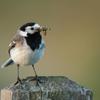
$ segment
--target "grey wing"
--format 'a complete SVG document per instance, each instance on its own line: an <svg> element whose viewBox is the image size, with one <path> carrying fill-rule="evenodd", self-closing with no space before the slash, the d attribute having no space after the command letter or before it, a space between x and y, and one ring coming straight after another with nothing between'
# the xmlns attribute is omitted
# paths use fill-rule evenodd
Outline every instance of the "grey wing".
<svg viewBox="0 0 100 100"><path fill-rule="evenodd" d="M9 45L9 48L8 51L10 57L10 50L16 46L16 40L18 36L16 34L13 39ZM4 62L1 66L1 68L4 68L14 63L12 59L11 60L11 56L9 59Z"/></svg>
<svg viewBox="0 0 100 100"><path fill-rule="evenodd" d="M17 46L18 44L22 44L23 42L23 37L19 36L21 35L16 34L13 38L10 44L9 45L9 50L8 48L9 55L10 57L10 50ZM11 58L11 57L1 65L1 69L2 68L6 67L14 63L12 59Z"/></svg>
<svg viewBox="0 0 100 100"><path fill-rule="evenodd" d="M16 46L16 42L14 41L13 41L9 44L9 47L8 52L10 56L10 50Z"/></svg>
<svg viewBox="0 0 100 100"><path fill-rule="evenodd" d="M18 34L16 34L13 38L10 44L9 45L8 53L10 54L10 50L17 46L17 44L21 44L22 46L24 39L24 38Z"/></svg>

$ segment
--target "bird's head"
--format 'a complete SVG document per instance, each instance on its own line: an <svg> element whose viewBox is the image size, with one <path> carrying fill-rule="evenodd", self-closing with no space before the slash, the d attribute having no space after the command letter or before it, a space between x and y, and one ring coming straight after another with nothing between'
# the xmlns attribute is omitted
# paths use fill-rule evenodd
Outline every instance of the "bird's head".
<svg viewBox="0 0 100 100"><path fill-rule="evenodd" d="M48 28L44 26L40 26L39 24L32 22L28 23L27 23L21 26L19 30L20 30L19 34L22 36L27 37L29 33L30 34L33 34L37 32L40 33L42 31L45 33L46 33L47 29ZM46 35L47 34L45 34L45 35Z"/></svg>

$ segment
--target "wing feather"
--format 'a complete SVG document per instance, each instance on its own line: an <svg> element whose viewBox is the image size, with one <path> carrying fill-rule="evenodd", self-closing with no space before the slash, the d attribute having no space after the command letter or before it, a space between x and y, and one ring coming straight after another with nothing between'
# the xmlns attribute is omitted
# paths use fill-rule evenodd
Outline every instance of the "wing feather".
<svg viewBox="0 0 100 100"><path fill-rule="evenodd" d="M20 45L22 45L24 40L24 38L18 34L16 34L13 38L9 45L8 53L10 54L10 50L12 49L18 45L22 44Z"/></svg>

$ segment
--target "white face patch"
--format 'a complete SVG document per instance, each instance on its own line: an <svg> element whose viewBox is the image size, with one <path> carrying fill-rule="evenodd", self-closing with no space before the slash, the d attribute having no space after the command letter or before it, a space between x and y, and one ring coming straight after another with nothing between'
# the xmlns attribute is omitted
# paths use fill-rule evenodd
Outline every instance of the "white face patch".
<svg viewBox="0 0 100 100"><path fill-rule="evenodd" d="M32 34L36 32L37 32L37 31L40 27L40 25L38 24L36 24L32 26L28 26L25 28L25 32Z"/></svg>
<svg viewBox="0 0 100 100"><path fill-rule="evenodd" d="M28 26L25 28L25 32L30 33L30 34L34 33L34 30L30 29L32 28L32 26Z"/></svg>
<svg viewBox="0 0 100 100"><path fill-rule="evenodd" d="M38 24L36 24L32 27L35 29L39 29L40 27L40 25Z"/></svg>
<svg viewBox="0 0 100 100"><path fill-rule="evenodd" d="M25 27L25 31L18 30L20 31L18 33L22 36L27 37L27 34L35 34L33 33L40 31L37 29L40 29L42 27L38 24L34 24L33 26L29 26Z"/></svg>
<svg viewBox="0 0 100 100"><path fill-rule="evenodd" d="M27 32L19 31L19 34L24 37L27 37Z"/></svg>

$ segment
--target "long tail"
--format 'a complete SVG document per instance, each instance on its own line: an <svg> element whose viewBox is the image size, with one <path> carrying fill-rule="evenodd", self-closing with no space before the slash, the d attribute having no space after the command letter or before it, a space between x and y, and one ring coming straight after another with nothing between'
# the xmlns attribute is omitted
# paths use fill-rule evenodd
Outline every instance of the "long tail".
<svg viewBox="0 0 100 100"><path fill-rule="evenodd" d="M4 68L14 63L12 59L10 57L8 60L4 62L5 63L1 65L1 68Z"/></svg>

